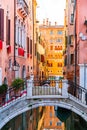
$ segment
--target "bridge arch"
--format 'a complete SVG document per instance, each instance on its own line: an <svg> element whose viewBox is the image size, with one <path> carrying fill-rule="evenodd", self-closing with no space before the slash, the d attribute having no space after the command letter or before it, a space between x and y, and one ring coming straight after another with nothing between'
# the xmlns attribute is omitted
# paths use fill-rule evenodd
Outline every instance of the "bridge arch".
<svg viewBox="0 0 87 130"><path fill-rule="evenodd" d="M19 99L15 102L11 103L8 107L7 105L7 108L3 108L4 110L4 111L1 111L0 109L0 116L3 112L4 116L1 118L0 119L0 129L8 122L15 117L29 110L42 106L56 106L67 109L68 110L70 110L82 117L83 119L87 121L87 117L86 113L82 113L84 112L82 111L78 108L67 102L67 99L63 98L62 97L60 101L60 97L59 99L55 98L55 100L54 100L47 98L43 99L39 98L37 99L33 98L35 99L30 99L30 100L25 97L20 99ZM6 112L5 110L6 109Z"/></svg>

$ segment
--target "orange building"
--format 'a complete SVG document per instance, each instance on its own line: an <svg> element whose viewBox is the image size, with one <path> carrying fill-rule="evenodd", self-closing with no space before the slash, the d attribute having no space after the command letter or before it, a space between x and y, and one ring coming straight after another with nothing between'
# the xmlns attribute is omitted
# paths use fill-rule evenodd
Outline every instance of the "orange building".
<svg viewBox="0 0 87 130"><path fill-rule="evenodd" d="M64 26L60 25L57 25L56 21L55 24L56 25L51 25L51 24L48 20L48 18L46 22L44 21L43 20L43 25L40 25L40 34L42 39L42 43L44 38L45 44L45 65L46 69L45 67L46 76L59 76L63 77L63 71L64 61L63 52L65 49L65 37Z"/></svg>

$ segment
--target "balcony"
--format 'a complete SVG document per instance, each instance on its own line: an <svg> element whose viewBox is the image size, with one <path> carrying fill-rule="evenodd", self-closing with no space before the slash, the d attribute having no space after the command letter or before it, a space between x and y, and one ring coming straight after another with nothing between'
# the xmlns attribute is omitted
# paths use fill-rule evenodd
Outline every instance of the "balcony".
<svg viewBox="0 0 87 130"><path fill-rule="evenodd" d="M26 2L24 1L26 0L17 0L17 12L22 16L20 17L26 18L28 14L28 6Z"/></svg>

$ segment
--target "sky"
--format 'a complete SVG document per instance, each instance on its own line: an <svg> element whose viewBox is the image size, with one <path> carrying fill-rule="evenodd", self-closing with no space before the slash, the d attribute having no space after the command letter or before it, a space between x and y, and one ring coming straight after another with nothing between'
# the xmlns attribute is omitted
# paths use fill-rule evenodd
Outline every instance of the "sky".
<svg viewBox="0 0 87 130"><path fill-rule="evenodd" d="M49 22L50 20L53 25L56 21L58 25L63 25L64 23L64 16L65 2L67 0L36 0L38 5L37 8L37 18L40 22L41 24L43 20L44 19L49 18Z"/></svg>

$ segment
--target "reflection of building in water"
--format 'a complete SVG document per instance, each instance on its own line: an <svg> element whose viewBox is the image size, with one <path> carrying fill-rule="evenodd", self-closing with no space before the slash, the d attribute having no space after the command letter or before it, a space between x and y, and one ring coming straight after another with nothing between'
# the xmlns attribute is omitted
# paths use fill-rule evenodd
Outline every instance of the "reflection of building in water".
<svg viewBox="0 0 87 130"><path fill-rule="evenodd" d="M54 109L54 106L46 106L44 118L43 126L43 130L64 130L64 123L63 123L56 117Z"/></svg>

